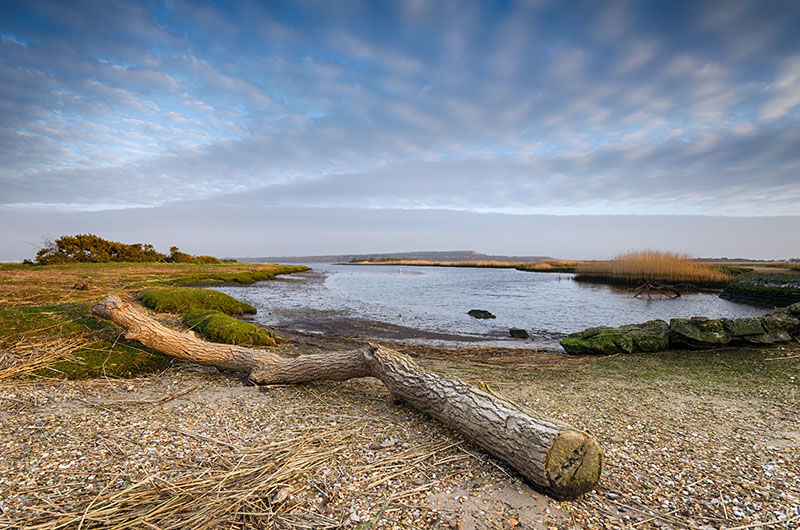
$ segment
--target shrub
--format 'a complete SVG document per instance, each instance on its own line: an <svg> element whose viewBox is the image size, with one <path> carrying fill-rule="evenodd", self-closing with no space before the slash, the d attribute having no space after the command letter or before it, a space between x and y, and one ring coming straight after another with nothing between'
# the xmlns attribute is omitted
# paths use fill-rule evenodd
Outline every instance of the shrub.
<svg viewBox="0 0 800 530"><path fill-rule="evenodd" d="M54 241L46 241L44 247L37 252L36 261L40 264L58 264L80 262L104 263L113 261L120 262L153 262L162 261L167 257L157 252L152 245L140 243L128 244L106 240L92 234L80 234L73 236L64 236Z"/></svg>
<svg viewBox="0 0 800 530"><path fill-rule="evenodd" d="M256 313L256 309L252 306L223 293L209 289L182 287L176 288L166 288L148 289L141 294L140 300L143 305L158 312L165 312L182 313L194 309L216 310L231 315L241 315L247 313L252 314Z"/></svg>
<svg viewBox="0 0 800 530"><path fill-rule="evenodd" d="M185 314L183 320L184 324L207 339L213 342L251 346L274 346L284 340L268 331L246 322L237 319L215 310L194 309Z"/></svg>

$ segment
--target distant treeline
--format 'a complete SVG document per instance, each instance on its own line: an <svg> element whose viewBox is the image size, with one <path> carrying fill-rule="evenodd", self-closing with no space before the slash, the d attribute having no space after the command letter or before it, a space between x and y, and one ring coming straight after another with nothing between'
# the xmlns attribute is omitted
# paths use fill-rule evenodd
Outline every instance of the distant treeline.
<svg viewBox="0 0 800 530"><path fill-rule="evenodd" d="M140 243L130 244L106 240L92 234L80 234L73 236L63 236L53 241L46 241L44 247L38 251L35 262L39 264L60 264L84 262L96 263L117 262L164 262L210 264L224 261L211 256L195 256L179 251L178 246L171 246L169 255L156 251L153 245Z"/></svg>

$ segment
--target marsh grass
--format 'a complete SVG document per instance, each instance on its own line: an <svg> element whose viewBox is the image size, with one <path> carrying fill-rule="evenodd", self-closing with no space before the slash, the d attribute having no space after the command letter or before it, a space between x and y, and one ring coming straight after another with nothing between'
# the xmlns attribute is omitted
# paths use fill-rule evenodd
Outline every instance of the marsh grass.
<svg viewBox="0 0 800 530"><path fill-rule="evenodd" d="M602 262L586 262L578 266L576 280L581 281L610 283L635 287L643 283L658 284L686 284L699 287L721 288L728 284L734 277L733 273L718 267L706 265L693 260L687 255L675 252L645 250L624 253L610 261Z"/></svg>
<svg viewBox="0 0 800 530"><path fill-rule="evenodd" d="M276 336L272 333L247 322L242 321L218 311L202 309L193 309L186 313L183 319L183 323L192 330L197 332L210 341L214 342L247 346L274 346L284 341L282 338Z"/></svg>
<svg viewBox="0 0 800 530"><path fill-rule="evenodd" d="M252 306L223 293L208 289L184 287L164 288L149 289L142 292L140 296L140 302L146 307L158 312L184 313L193 309L216 310L229 315L256 314L256 309Z"/></svg>

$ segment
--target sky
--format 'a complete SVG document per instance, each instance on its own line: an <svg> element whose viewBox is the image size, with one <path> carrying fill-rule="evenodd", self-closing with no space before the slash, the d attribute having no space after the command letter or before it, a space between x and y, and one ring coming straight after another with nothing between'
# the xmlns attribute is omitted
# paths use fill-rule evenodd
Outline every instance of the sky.
<svg viewBox="0 0 800 530"><path fill-rule="evenodd" d="M796 0L648 1L317 1L3 1L0 12L0 260L31 258L44 238L87 232L126 242L148 242L163 250L174 244L189 252L230 256L259 256L459 249L503 254L603 259L636 248L663 248L705 257L738 256L775 259L800 256L800 138L800 5Z"/></svg>

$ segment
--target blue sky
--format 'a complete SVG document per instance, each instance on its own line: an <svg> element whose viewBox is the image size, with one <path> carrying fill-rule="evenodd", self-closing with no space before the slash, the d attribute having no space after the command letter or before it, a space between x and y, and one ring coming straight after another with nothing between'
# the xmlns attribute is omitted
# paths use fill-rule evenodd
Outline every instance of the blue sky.
<svg viewBox="0 0 800 530"><path fill-rule="evenodd" d="M279 245L247 237L231 247L231 240L206 240L199 252L229 251L234 255L367 251L416 250L413 237L405 239L404 219L428 219L431 212L455 212L485 220L508 216L522 229L538 216L624 215L633 226L665 227L649 215L685 215L736 218L776 217L777 226L800 227L800 3L793 1L557 1L501 2L477 1L107 2L5 1L0 8L0 214L5 226L3 260L27 256L36 234L58 235L66 228L118 237L109 220L129 212L131 222L155 211L228 225L243 209L259 220L274 208L316 220ZM367 228L381 211L400 211L397 223L362 237L315 238L314 234L335 225L341 211L359 211ZM477 251L584 256L585 249L556 246L548 249L504 239L500 232L483 240L464 238ZM800 254L797 243L780 241L769 251L744 238L719 252L782 258ZM174 226L132 237L167 245L194 238L189 227L177 221ZM606 253L643 245L660 247L661 231L606 246ZM419 238L429 248L447 249L464 234L432 227L439 239ZM707 247L689 231L682 250L703 256Z"/></svg>

